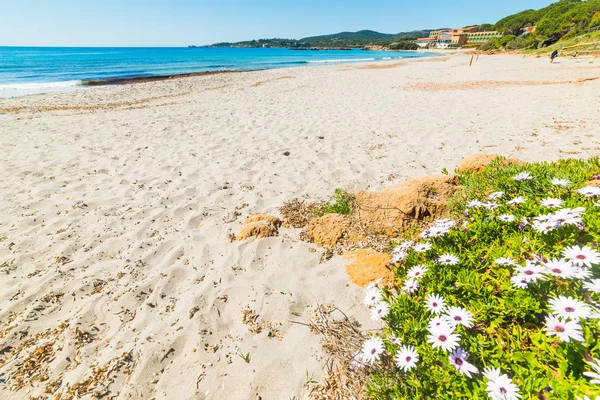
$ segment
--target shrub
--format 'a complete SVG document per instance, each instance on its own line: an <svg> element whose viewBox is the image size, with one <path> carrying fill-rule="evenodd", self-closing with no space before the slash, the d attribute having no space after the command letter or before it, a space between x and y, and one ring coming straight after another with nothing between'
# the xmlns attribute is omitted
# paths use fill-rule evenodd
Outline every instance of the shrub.
<svg viewBox="0 0 600 400"><path fill-rule="evenodd" d="M485 399L496 385L515 385L523 399L574 399L578 396L600 396L600 388L583 375L592 371L591 360L600 358L598 332L600 280L591 280L599 274L600 253L596 249L600 236L600 188L579 189L600 172L599 159L585 161L571 160L522 166L503 166L499 159L482 172L459 175L463 187L451 201L455 221L442 221L423 233L417 243L403 242L394 250L395 272L402 290L370 288L364 301L373 308L372 314L375 320L382 318L386 324L384 330L369 341L355 362L371 369L369 396L375 399ZM443 298L447 306L438 322L448 335L459 334L460 343L447 352L430 344L433 302L427 303L433 294ZM566 325L566 331L550 330L555 322ZM557 298L572 304L553 304ZM451 318L462 314L462 323ZM587 253L587 261L578 257Z"/></svg>
<svg viewBox="0 0 600 400"><path fill-rule="evenodd" d="M328 201L321 205L315 208L314 212L315 216L322 216L328 214L335 213L345 215L350 215L352 211L352 203L355 197L342 189L336 189L333 196Z"/></svg>
<svg viewBox="0 0 600 400"><path fill-rule="evenodd" d="M419 46L415 43L407 41L401 41L399 42L395 42L391 44L388 46L390 50L418 50Z"/></svg>

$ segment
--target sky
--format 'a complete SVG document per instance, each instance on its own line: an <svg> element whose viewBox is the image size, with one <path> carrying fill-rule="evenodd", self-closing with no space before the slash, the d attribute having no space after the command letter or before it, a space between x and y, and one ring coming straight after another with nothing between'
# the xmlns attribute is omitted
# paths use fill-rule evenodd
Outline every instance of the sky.
<svg viewBox="0 0 600 400"><path fill-rule="evenodd" d="M367 29L388 33L446 27L458 27L481 23L493 23L505 16L530 8L538 9L549 5L552 0L411 0L179 0L0 0L0 46L174 46L203 45L226 41L230 42L262 38L300 38L309 36Z"/></svg>

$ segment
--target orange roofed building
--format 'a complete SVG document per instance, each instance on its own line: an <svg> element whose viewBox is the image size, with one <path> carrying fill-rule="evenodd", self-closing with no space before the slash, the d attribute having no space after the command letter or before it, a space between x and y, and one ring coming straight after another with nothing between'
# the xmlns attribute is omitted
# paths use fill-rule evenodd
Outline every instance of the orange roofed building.
<svg viewBox="0 0 600 400"><path fill-rule="evenodd" d="M486 42L493 38L503 37L503 34L496 31L481 31L480 26L470 26L470 27L431 31L428 38L417 39L416 43L421 47L436 48L455 48L467 46L476 46Z"/></svg>

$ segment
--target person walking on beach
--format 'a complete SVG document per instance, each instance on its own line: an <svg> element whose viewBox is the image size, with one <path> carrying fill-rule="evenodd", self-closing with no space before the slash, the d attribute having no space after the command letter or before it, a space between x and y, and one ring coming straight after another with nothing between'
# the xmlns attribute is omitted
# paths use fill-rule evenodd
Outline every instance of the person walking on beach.
<svg viewBox="0 0 600 400"><path fill-rule="evenodd" d="M558 50L554 50L551 55L551 62L552 64L554 60L557 56L558 58Z"/></svg>

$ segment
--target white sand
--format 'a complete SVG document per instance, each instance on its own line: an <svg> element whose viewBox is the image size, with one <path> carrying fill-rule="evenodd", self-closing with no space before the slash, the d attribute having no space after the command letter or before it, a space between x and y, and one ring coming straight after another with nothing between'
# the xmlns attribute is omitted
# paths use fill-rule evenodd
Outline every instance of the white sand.
<svg viewBox="0 0 600 400"><path fill-rule="evenodd" d="M361 291L346 278L341 257L322 264L314 246L298 240L298 231L285 230L276 238L230 243L228 235L237 230L245 217L258 211L275 214L284 201L297 197L327 197L337 186L351 191L380 187L409 178L454 169L464 156L483 151L534 161L573 157L586 158L600 154L600 78L600 59L562 59L552 66L548 60L515 56L483 56L469 68L469 56L460 54L433 60L383 64L297 68L191 78L0 100L0 265L0 309L0 398L9 399L39 395L48 381L11 393L2 382L20 369L18 365L32 349L51 340L34 336L67 320L69 328L55 336L53 360L41 364L52 380L62 376L61 390L91 374L90 366L101 365L130 349L134 363L129 377L119 371L109 390L120 398L193 399L287 399L304 395L307 376L317 379L323 374L319 338L294 321L306 322L308 307L330 302L367 322ZM254 335L242 321L242 310L248 306L259 315L258 321L277 325L283 339L268 338L268 329ZM75 327L94 335L90 343L74 344ZM2 350L33 338L31 345L15 357L15 351ZM250 353L250 364L235 354ZM48 293L65 295L52 303Z"/></svg>

